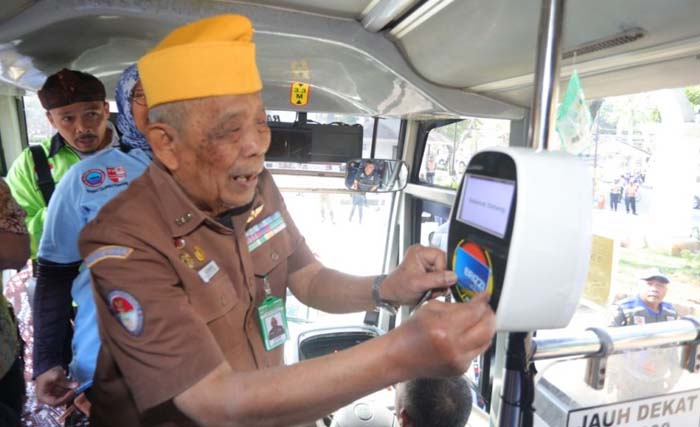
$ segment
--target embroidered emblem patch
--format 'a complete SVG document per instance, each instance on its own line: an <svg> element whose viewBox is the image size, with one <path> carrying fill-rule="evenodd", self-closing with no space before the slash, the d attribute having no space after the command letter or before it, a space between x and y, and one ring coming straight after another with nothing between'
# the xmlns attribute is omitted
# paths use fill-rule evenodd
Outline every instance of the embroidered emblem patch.
<svg viewBox="0 0 700 427"><path fill-rule="evenodd" d="M106 259L114 258L119 259L125 259L133 252L132 248L120 246L112 246L105 246L101 247L94 251L85 259L85 263L88 268L90 268L94 265Z"/></svg>
<svg viewBox="0 0 700 427"><path fill-rule="evenodd" d="M82 178L82 182L87 186L93 188L98 187L104 182L105 178L105 173L100 169L90 169L83 173Z"/></svg>
<svg viewBox="0 0 700 427"><path fill-rule="evenodd" d="M108 177L109 177L110 181L115 182L113 183L118 183L126 179L127 175L126 171L124 166L118 166L114 167L106 167Z"/></svg>
<svg viewBox="0 0 700 427"><path fill-rule="evenodd" d="M127 292L119 290L113 290L108 293L108 298L110 309L119 322L126 330L130 334L134 336L139 336L143 330L143 320L144 318L143 311L137 299Z"/></svg>
<svg viewBox="0 0 700 427"><path fill-rule="evenodd" d="M286 224L280 212L277 211L246 231L246 239L249 251L251 252L263 244L281 231L286 228Z"/></svg>
<svg viewBox="0 0 700 427"><path fill-rule="evenodd" d="M637 325L643 325L646 323L644 317L642 316L634 316L634 323Z"/></svg>

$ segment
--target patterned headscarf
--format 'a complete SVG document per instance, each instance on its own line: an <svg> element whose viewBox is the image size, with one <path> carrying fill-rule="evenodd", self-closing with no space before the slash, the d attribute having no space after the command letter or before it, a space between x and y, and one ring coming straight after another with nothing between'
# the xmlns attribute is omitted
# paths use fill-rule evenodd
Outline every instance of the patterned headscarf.
<svg viewBox="0 0 700 427"><path fill-rule="evenodd" d="M116 87L116 100L119 111L117 121L117 126L121 134L121 140L124 145L133 148L139 148L150 153L151 149L144 136L137 128L135 124L131 107L131 101L130 97L133 89L139 80L138 70L136 64L133 64L124 71Z"/></svg>

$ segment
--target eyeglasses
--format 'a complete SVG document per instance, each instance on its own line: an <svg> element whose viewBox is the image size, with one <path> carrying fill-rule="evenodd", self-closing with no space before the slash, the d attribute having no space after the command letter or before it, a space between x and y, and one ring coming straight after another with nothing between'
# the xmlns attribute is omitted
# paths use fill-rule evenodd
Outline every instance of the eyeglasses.
<svg viewBox="0 0 700 427"><path fill-rule="evenodd" d="M133 91L129 97L130 101L134 102L139 105L143 106L147 106L147 102L146 100L145 93L143 92L133 93Z"/></svg>

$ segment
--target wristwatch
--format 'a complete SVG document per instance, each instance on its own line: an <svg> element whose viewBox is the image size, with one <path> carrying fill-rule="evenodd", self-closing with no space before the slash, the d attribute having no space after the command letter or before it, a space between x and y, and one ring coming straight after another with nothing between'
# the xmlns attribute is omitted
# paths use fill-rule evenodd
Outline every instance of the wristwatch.
<svg viewBox="0 0 700 427"><path fill-rule="evenodd" d="M381 299L379 289L384 280L386 279L387 275L383 274L374 277L372 284L372 297L375 304L378 308L383 309L393 315L397 314L398 307L386 300Z"/></svg>

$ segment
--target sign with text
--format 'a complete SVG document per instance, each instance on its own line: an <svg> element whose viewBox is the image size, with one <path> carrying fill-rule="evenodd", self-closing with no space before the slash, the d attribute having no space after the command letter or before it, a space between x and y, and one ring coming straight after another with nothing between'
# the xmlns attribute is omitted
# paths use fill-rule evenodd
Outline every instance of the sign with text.
<svg viewBox="0 0 700 427"><path fill-rule="evenodd" d="M507 226L515 189L515 182L506 180L467 174L460 205L457 217L460 221L500 238L504 238Z"/></svg>
<svg viewBox="0 0 700 427"><path fill-rule="evenodd" d="M684 392L668 394L661 396L620 403L570 411L568 417L567 427L690 427L700 426L700 389Z"/></svg>

